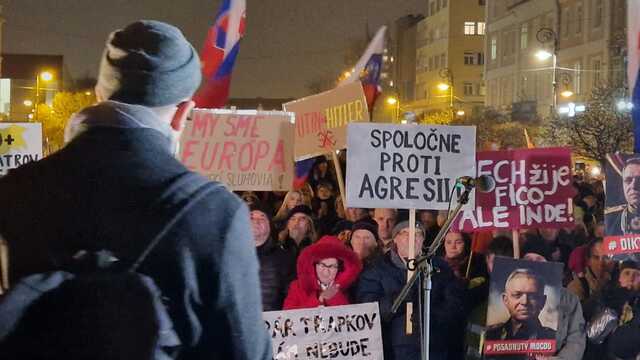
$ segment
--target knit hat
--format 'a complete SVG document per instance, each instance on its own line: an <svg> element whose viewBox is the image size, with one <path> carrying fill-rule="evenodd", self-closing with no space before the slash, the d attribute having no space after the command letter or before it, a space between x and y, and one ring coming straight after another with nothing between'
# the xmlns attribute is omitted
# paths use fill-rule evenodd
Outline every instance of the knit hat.
<svg viewBox="0 0 640 360"><path fill-rule="evenodd" d="M178 28L162 22L150 20L140 20L110 34L107 41L100 66L96 90L104 99L151 107L157 107L177 104L186 99L191 98L200 85L201 79L200 61L197 53Z"/></svg>
<svg viewBox="0 0 640 360"><path fill-rule="evenodd" d="M289 211L286 221L287 219L287 223L291 217L295 214L298 213L302 213L310 217L312 216L312 209L306 205L298 205Z"/></svg>
<svg viewBox="0 0 640 360"><path fill-rule="evenodd" d="M537 237L529 237L524 244L521 252L523 256L528 253L532 253L537 254L543 257L548 261L552 260L551 259L552 249L542 240Z"/></svg>
<svg viewBox="0 0 640 360"><path fill-rule="evenodd" d="M352 229L352 235L355 231L360 230L366 230L370 232L374 237L377 243L378 242L380 241L378 234L377 227L373 225L368 221L366 221L360 220L353 224Z"/></svg>
<svg viewBox="0 0 640 360"><path fill-rule="evenodd" d="M271 213L263 204L259 202L254 202L256 203L252 203L249 207L250 212L257 211L264 213L268 220L271 221Z"/></svg>
<svg viewBox="0 0 640 360"><path fill-rule="evenodd" d="M348 230L352 230L353 225L354 223L348 220L339 220L333 227L331 230L331 235L335 235L336 236L342 232L343 231Z"/></svg>
<svg viewBox="0 0 640 360"><path fill-rule="evenodd" d="M620 272L621 272L626 269L629 269L640 270L640 265L638 262L631 260L624 260L620 265Z"/></svg>
<svg viewBox="0 0 640 360"><path fill-rule="evenodd" d="M409 227L409 221L402 221L395 225L392 231L392 239L394 239L398 233L399 233L404 229ZM423 235L425 233L424 228L420 222L416 221L416 230L422 231Z"/></svg>

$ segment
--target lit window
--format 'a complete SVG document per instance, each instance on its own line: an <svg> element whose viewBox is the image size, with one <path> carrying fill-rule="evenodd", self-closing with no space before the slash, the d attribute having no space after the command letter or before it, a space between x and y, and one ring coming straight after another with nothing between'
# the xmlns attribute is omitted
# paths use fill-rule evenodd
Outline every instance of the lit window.
<svg viewBox="0 0 640 360"><path fill-rule="evenodd" d="M529 24L525 23L521 25L520 44L521 49L526 49L528 46L528 25Z"/></svg>
<svg viewBox="0 0 640 360"><path fill-rule="evenodd" d="M579 94L581 93L581 82L582 78L581 73L581 64L582 63L578 62L574 65L575 74L574 79L573 85L574 83L574 93Z"/></svg>
<svg viewBox="0 0 640 360"><path fill-rule="evenodd" d="M480 35L485 35L485 22L478 22L477 25L477 34Z"/></svg>
<svg viewBox="0 0 640 360"><path fill-rule="evenodd" d="M475 22L465 22L464 25L464 34L467 35L475 35L476 33L476 26Z"/></svg>
<svg viewBox="0 0 640 360"><path fill-rule="evenodd" d="M496 60L497 56L497 40L495 36L494 35L491 39L491 60Z"/></svg>

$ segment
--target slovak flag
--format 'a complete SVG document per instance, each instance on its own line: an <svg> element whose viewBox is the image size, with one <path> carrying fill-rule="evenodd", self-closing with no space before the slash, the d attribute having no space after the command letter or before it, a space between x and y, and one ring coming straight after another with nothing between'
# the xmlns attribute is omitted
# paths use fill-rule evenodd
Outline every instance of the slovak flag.
<svg viewBox="0 0 640 360"><path fill-rule="evenodd" d="M375 102L382 90L379 83L380 75L383 63L383 56L386 38L387 26L382 26L376 33L374 37L369 44L366 50L356 65L351 75L342 81L339 85L345 85L358 80L362 81L363 88L367 102L369 111L371 113Z"/></svg>
<svg viewBox="0 0 640 360"><path fill-rule="evenodd" d="M194 97L197 108L222 108L228 100L232 70L239 51L239 43L245 32L246 6L246 0L223 0L221 7L214 24L209 30L201 52L203 83Z"/></svg>

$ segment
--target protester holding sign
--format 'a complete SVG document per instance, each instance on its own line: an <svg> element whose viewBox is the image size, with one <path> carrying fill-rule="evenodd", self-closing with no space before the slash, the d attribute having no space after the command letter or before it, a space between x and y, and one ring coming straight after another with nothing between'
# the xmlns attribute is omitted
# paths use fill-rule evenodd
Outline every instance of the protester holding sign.
<svg viewBox="0 0 640 360"><path fill-rule="evenodd" d="M285 310L315 307L323 305L327 306L348 305L350 301L347 294L350 287L357 279L362 267L361 263L356 254L333 236L325 236L316 243L308 247L300 254L297 264L297 278L291 285L283 306Z"/></svg>
<svg viewBox="0 0 640 360"><path fill-rule="evenodd" d="M356 291L356 300L360 303L378 301L382 323L385 360L420 360L420 310L418 306L418 287L416 282L407 300L415 305L412 317L412 334L405 334L406 304L402 304L396 314L390 313L393 302L407 281L407 259L409 255L409 221L403 221L395 226L392 231L393 245L385 255L375 261L361 276ZM445 262L436 257L432 263L439 271L432 276L433 286L431 293L431 325L430 355L432 360L447 360L449 348L459 348L463 340L461 336L457 336L450 330L451 324L464 323L463 286L455 277ZM417 222L415 237L415 249L421 249L424 239L424 228Z"/></svg>
<svg viewBox="0 0 640 360"><path fill-rule="evenodd" d="M559 292L561 287L562 267L558 264L533 262L503 258L496 258L491 281L491 293L487 318L488 328L485 335L486 340L484 352L487 357L493 359L528 359L530 355L553 355L556 351L556 333L558 326L558 312Z"/></svg>
<svg viewBox="0 0 640 360"><path fill-rule="evenodd" d="M581 360L586 346L585 334L585 321L583 317L582 310L579 300L575 295L564 288L560 288L560 299L558 307L558 325L556 333L556 338L557 350L553 357L564 360ZM523 260L545 262L550 261L549 255L539 251L540 247L534 248L530 248L525 245L523 248Z"/></svg>

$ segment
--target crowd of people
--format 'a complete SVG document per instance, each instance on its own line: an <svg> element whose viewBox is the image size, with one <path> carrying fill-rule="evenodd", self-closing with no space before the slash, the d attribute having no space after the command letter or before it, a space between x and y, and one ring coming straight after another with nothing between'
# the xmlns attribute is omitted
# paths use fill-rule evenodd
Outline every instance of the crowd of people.
<svg viewBox="0 0 640 360"><path fill-rule="evenodd" d="M177 28L159 21L137 21L109 35L101 61L96 93L99 103L75 114L65 132L69 144L49 157L13 170L0 180L0 240L9 246L11 270L2 279L13 287L0 300L0 356L4 359L144 359L174 358L179 349L181 359L272 359L272 348L260 312L374 302L379 304L385 360L418 359L420 355L419 291L415 286L394 315L391 306L406 282L411 246L419 251L430 246L447 216L445 212L418 210L413 245L407 210L346 208L336 186L337 179L325 157L318 158L304 187L285 193L268 192L239 194L249 208L223 188L190 171L175 158L178 140L194 102L190 100L202 82L199 56ZM535 359L633 359L640 353L640 264L632 260L614 261L603 252L604 189L601 182L575 178L574 227L565 229L537 228L522 230L518 237L521 259L563 263L564 275L558 310L555 355L535 355ZM436 258L431 295L431 360L480 359L485 337L527 339L532 333L552 334L536 319L544 299L542 281L523 270L507 278L504 297L513 322L486 327L489 286L497 257L514 257L512 233L480 232L447 234ZM99 308L81 309L83 297L112 304L107 314ZM131 281L147 305L142 312L133 311ZM41 337L21 326L24 319L33 319ZM59 295L77 287L83 290L62 301ZM108 301L100 294L107 284L112 291ZM624 189L640 186L635 176ZM57 311L42 311L38 306L53 305Z"/></svg>
<svg viewBox="0 0 640 360"><path fill-rule="evenodd" d="M407 264L410 259L408 210L344 208L332 167L324 157L318 157L308 180L301 189L285 193L267 192L243 192L239 194L250 208L254 235L261 268L260 273L264 310L292 309L372 302L378 302L381 316L385 359L418 359L420 354L420 321L415 312L411 316L414 331L408 334L405 327L406 306L401 306L396 314L391 314L391 305L407 280ZM640 351L637 340L640 336L640 264L632 260L616 261L605 255L602 243L604 232L604 194L602 181L575 176L575 226L571 228L533 228L520 230L518 238L521 259L532 261L551 261L563 264L564 274L558 309L557 350L554 356L536 355L536 359L633 359ZM433 263L438 270L433 277L430 355L432 359L481 359L484 337L491 336L528 339L536 330L513 329L510 335L506 329L486 328L486 320L490 280L495 256L514 257L512 232L481 231L466 233L449 231ZM417 210L415 248L427 251L447 216L445 211ZM416 285L405 302L418 303L418 290ZM537 337L545 333L538 321Z"/></svg>

